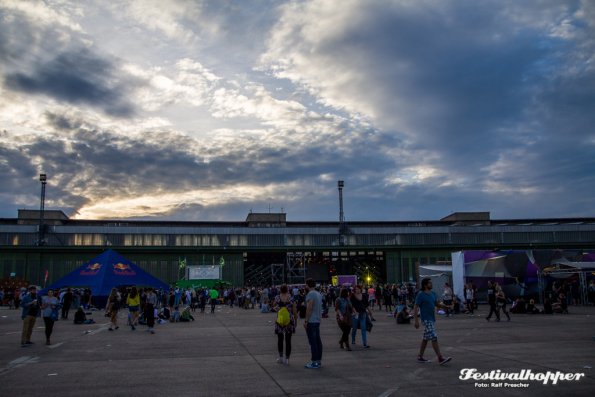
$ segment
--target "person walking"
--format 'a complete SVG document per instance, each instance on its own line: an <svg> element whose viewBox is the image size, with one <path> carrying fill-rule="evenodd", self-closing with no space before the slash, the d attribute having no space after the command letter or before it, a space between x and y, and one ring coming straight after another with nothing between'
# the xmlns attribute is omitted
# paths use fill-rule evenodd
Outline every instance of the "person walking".
<svg viewBox="0 0 595 397"><path fill-rule="evenodd" d="M465 297L465 301L468 313L472 314L473 316L474 310L474 302L473 304L474 298L474 291L471 284L465 284L465 288L464 293Z"/></svg>
<svg viewBox="0 0 595 397"><path fill-rule="evenodd" d="M210 299L211 309L210 313L214 314L215 312L215 307L217 303L217 300L219 296L218 291L214 288L212 288L209 292Z"/></svg>
<svg viewBox="0 0 595 397"><path fill-rule="evenodd" d="M304 324L311 349L311 361L305 365L305 368L312 369L319 369L322 365L321 363L323 348L320 332L320 324L322 317L322 296L315 288L315 283L313 279L310 278L306 280L306 286L307 294L305 298L306 307L305 322Z"/></svg>
<svg viewBox="0 0 595 397"><path fill-rule="evenodd" d="M435 329L435 307L442 308L447 306L437 300L436 294L432 290L432 282L430 278L424 278L421 282L421 290L416 294L414 309L414 323L416 330L420 327L418 312L421 316L422 322L424 326L424 332L417 361L421 363L428 363L431 361L424 358L424 354L428 341L431 341L432 346L437 356L439 364L443 365L450 361L452 357L445 357L441 354Z"/></svg>
<svg viewBox="0 0 595 397"><path fill-rule="evenodd" d="M376 293L374 288L372 284L368 288L368 294L369 306L372 311L374 310L375 303L376 299Z"/></svg>
<svg viewBox="0 0 595 397"><path fill-rule="evenodd" d="M40 309L37 294L37 287L32 285L28 287L28 292L20 301L20 305L22 308L22 314L23 326L21 338L21 347L27 347L33 344L31 340L32 333L36 322L36 318L40 316Z"/></svg>
<svg viewBox="0 0 595 397"><path fill-rule="evenodd" d="M488 315L485 319L489 322L491 318L492 314L495 314L497 321L500 321L500 315L498 309L497 311L496 302L496 293L494 285L492 281L488 281L488 287L487 291L488 303L490 307L490 310Z"/></svg>
<svg viewBox="0 0 595 397"><path fill-rule="evenodd" d="M157 305L157 296L154 291L153 288L149 287L146 296L146 300L144 313L148 328L148 330L151 334L155 333L154 329L155 319L155 308Z"/></svg>
<svg viewBox="0 0 595 397"><path fill-rule="evenodd" d="M292 348L291 339L296 330L297 308L288 289L287 285L282 285L280 288L280 294L275 297L275 304L278 315L274 331L278 339L278 356L277 363L282 364L289 365L289 360ZM287 320L284 316L288 316L289 321L285 323ZM281 308L285 308L287 312L282 311ZM286 313L282 317L281 313ZM285 356L283 355L285 346Z"/></svg>
<svg viewBox="0 0 595 397"><path fill-rule="evenodd" d="M141 298L136 286L133 286L130 292L127 297L126 301L129 311L129 325L131 326L131 330L136 330L135 326L138 325L138 320L140 312L140 302Z"/></svg>
<svg viewBox="0 0 595 397"><path fill-rule="evenodd" d="M351 341L351 345L355 344L357 329L361 328L362 343L364 348L368 348L370 347L367 343L367 331L366 327L367 319L368 301L366 296L362 292L362 288L360 285L356 285L350 299L352 310L352 320Z"/></svg>
<svg viewBox="0 0 595 397"><path fill-rule="evenodd" d="M388 284L384 286L383 293L383 298L385 309L385 311L390 312L392 312L392 293L391 289Z"/></svg>
<svg viewBox="0 0 595 397"><path fill-rule="evenodd" d="M381 310L382 308L382 301L383 293L382 288L378 283L375 288L375 300L378 305L378 310Z"/></svg>
<svg viewBox="0 0 595 397"><path fill-rule="evenodd" d="M338 297L335 302L335 309L337 321L339 327L342 333L339 343L341 350L345 347L348 351L352 351L348 340L349 334L351 330L352 324L352 311L353 309L349 297L349 290L346 288L342 288Z"/></svg>
<svg viewBox="0 0 595 397"><path fill-rule="evenodd" d="M120 305L117 288L112 288L108 300L106 308L106 313L109 313L110 319L110 325L108 329L109 331L113 331L119 329L117 322L119 307Z"/></svg>
<svg viewBox="0 0 595 397"><path fill-rule="evenodd" d="M507 302L506 297L500 285L496 284L495 291L496 289L496 301L497 309L498 313L501 309L506 316L508 321L510 321L510 316L508 311L507 310Z"/></svg>
<svg viewBox="0 0 595 397"><path fill-rule="evenodd" d="M205 289L201 289L199 292L199 298L198 296L199 302L200 313L205 313L206 304L208 291ZM231 296L231 295L232 294L228 295Z"/></svg>
<svg viewBox="0 0 595 397"><path fill-rule="evenodd" d="M50 338L52 334L55 321L57 318L57 311L59 304L58 298L54 295L54 291L50 289L47 295L42 298L42 310L45 327L46 345L51 345Z"/></svg>
<svg viewBox="0 0 595 397"><path fill-rule="evenodd" d="M62 314L61 312L62 319L68 319L68 315L74 299L73 293L71 288L68 288L64 295L63 294L61 305L62 303Z"/></svg>

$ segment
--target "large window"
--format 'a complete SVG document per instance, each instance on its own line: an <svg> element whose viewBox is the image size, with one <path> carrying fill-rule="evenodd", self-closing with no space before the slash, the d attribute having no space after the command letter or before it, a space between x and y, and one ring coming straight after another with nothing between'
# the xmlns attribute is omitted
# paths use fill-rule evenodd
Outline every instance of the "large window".
<svg viewBox="0 0 595 397"><path fill-rule="evenodd" d="M232 246L244 246L244 247L248 245L248 239L246 235L230 235L229 238L229 245Z"/></svg>
<svg viewBox="0 0 595 397"><path fill-rule="evenodd" d="M104 245L105 238L103 234L77 234L79 233L73 235L74 245L81 246L100 246Z"/></svg>
<svg viewBox="0 0 595 397"><path fill-rule="evenodd" d="M220 246L218 235L176 235L174 239L176 246L186 246L190 247L195 246L202 246L206 247L213 246ZM247 245L247 238L244 236L231 235L229 239L230 245L234 246L243 245Z"/></svg>

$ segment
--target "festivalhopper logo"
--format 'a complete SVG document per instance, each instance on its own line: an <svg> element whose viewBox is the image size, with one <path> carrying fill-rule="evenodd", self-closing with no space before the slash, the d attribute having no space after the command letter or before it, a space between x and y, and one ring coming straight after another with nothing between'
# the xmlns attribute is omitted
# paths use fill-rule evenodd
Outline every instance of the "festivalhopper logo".
<svg viewBox="0 0 595 397"><path fill-rule="evenodd" d="M476 381L474 386L480 388L486 388L491 387L500 388L524 388L529 387L530 383L523 383L529 381L535 381L540 382L544 385L556 385L560 382L567 381L578 381L586 375L583 373L564 373L559 371L553 372L549 371L545 372L534 372L530 369L523 369L519 372L503 372L500 370L494 370L487 372L480 372L474 368L463 368L460 373L459 379L466 381L471 380ZM484 381L490 381L489 383Z"/></svg>

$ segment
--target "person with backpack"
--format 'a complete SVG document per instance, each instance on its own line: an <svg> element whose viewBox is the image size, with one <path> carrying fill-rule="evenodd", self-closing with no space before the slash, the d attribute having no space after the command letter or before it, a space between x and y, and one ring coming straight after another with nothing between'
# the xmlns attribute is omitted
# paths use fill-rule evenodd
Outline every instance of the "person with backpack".
<svg viewBox="0 0 595 397"><path fill-rule="evenodd" d="M296 329L297 310L297 306L289 292L287 285L282 285L280 288L280 294L275 297L276 318L274 331L278 339L278 355L277 363L282 364L289 365L289 360L291 352L291 338ZM285 346L285 356L283 355Z"/></svg>

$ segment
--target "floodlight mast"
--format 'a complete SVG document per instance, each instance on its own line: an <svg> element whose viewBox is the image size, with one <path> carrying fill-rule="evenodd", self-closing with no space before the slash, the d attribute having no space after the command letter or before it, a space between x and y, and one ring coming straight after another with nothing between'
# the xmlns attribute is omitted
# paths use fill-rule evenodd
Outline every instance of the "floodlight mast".
<svg viewBox="0 0 595 397"><path fill-rule="evenodd" d="M40 210L39 226L38 235L38 246L44 245L44 221L45 199L45 191L47 180L47 174L43 173L39 175L39 179L41 183L41 187Z"/></svg>
<svg viewBox="0 0 595 397"><path fill-rule="evenodd" d="M342 193L344 185L344 181L339 179L338 183L339 199L340 210L339 215L339 221L342 226L344 222L343 200L343 195Z"/></svg>
<svg viewBox="0 0 595 397"><path fill-rule="evenodd" d="M345 222L343 206L343 191L344 183L343 179L338 181L339 201L339 205L340 209L339 214L339 243L341 246L344 245L345 241L344 233L345 231Z"/></svg>

